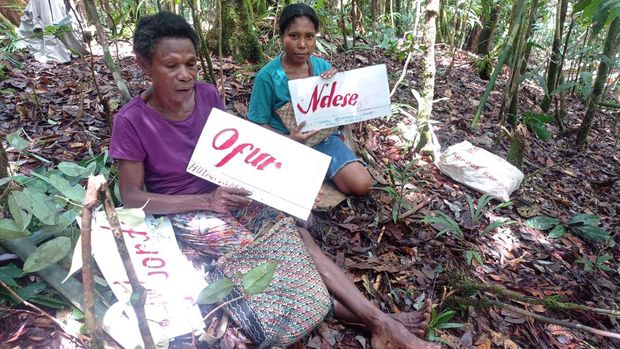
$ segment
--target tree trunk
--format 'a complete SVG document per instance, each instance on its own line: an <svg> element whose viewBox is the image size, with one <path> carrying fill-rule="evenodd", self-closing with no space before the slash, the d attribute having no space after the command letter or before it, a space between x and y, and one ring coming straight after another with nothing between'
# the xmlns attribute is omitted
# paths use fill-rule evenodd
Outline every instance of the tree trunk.
<svg viewBox="0 0 620 349"><path fill-rule="evenodd" d="M104 55L104 60L114 79L121 94L121 99L123 104L127 103L132 98L125 83L110 53L106 34L102 26L93 0L85 0L84 2L88 13L95 26Z"/></svg>
<svg viewBox="0 0 620 349"><path fill-rule="evenodd" d="M21 17L23 10L27 5L27 1L21 0L0 0L0 14L11 22L14 26L18 27L20 24Z"/></svg>
<svg viewBox="0 0 620 349"><path fill-rule="evenodd" d="M499 18L500 10L500 6L497 4L491 4L490 13L488 19L482 23L484 23L483 28L478 39L477 47L476 51L478 54L485 55L489 53L491 46L493 36L496 29Z"/></svg>
<svg viewBox="0 0 620 349"><path fill-rule="evenodd" d="M579 75L581 71L582 62L583 58L583 54L581 54L577 62L577 68L575 74L574 80L575 84L571 91L571 94L574 95L576 87L579 81ZM590 30L590 29L589 25L586 29L583 44L585 48L588 43Z"/></svg>
<svg viewBox="0 0 620 349"><path fill-rule="evenodd" d="M257 36L252 25L253 20L250 14L249 7L251 6L249 0L237 0L233 1L222 1L222 20L210 34L217 38L217 27L221 25L222 35L222 50L224 55L232 55L236 61L248 61L252 63L259 63L263 61L263 52Z"/></svg>
<svg viewBox="0 0 620 349"><path fill-rule="evenodd" d="M560 60L561 56L561 41L563 33L563 28L568 5L568 0L562 0L558 2L558 7L556 15L556 23L552 47L552 51L548 67L547 86L547 90L550 92L554 90L557 86L557 84L559 73L558 69L561 64ZM540 106L545 113L549 110L552 101L550 96L546 94Z"/></svg>
<svg viewBox="0 0 620 349"><path fill-rule="evenodd" d="M216 83L212 64L209 51L208 43L203 33L200 18L202 18L196 5L196 0L188 0L188 4L193 21L194 28L196 31L199 38L200 44L200 52L198 52L200 59L201 65L203 72L203 79L210 82L214 84Z"/></svg>
<svg viewBox="0 0 620 349"><path fill-rule="evenodd" d="M594 116L597 110L599 100L605 85L610 68L608 61L603 57L600 62L594 86L588 100L588 108L580 126L577 132L576 144L579 146L585 145L593 122ZM620 17L616 17L610 25L608 33L606 38L603 55L613 62L618 48Z"/></svg>
<svg viewBox="0 0 620 349"><path fill-rule="evenodd" d="M520 22L523 12L523 0L517 0L513 6L515 15L513 17L510 35L507 39L501 54L496 65L475 113L474 117L473 117L471 126L472 128L476 127L485 105L494 86L503 65L509 56L517 37L519 27L516 23Z"/></svg>
<svg viewBox="0 0 620 349"><path fill-rule="evenodd" d="M529 148L528 141L528 134L527 127L520 123L510 137L510 146L508 151L506 160L511 164L521 170L523 169L523 165L525 154Z"/></svg>
<svg viewBox="0 0 620 349"><path fill-rule="evenodd" d="M421 98L418 108L418 119L417 124L419 125L420 139L414 150L416 152L420 152L428 145L431 138L429 121L431 117L434 95L435 73L436 73L435 62L435 53L434 49L436 34L436 18L440 8L439 0L427 0L425 16L425 25L423 37L423 45L426 49L423 60L423 68Z"/></svg>
<svg viewBox="0 0 620 349"><path fill-rule="evenodd" d="M343 38L343 47L345 51L348 50L347 36L346 25L344 17L344 5L343 0L340 0L340 13L339 24Z"/></svg>
<svg viewBox="0 0 620 349"><path fill-rule="evenodd" d="M524 55L527 45L530 28L532 27L535 19L538 6L538 0L533 0L531 4L530 13L528 17L526 26L521 19L519 24L520 28L517 37L517 42L512 55L513 59L513 65L511 71L511 75L508 93L511 99L507 113L508 124L514 127L517 123L517 119L519 112L519 89L521 78L521 71L524 70L527 65L527 61L524 60L525 55Z"/></svg>
<svg viewBox="0 0 620 349"><path fill-rule="evenodd" d="M8 158L6 154L6 149L5 151L4 145L2 141L0 141L0 179L3 178L8 177L9 175L8 169L9 165Z"/></svg>

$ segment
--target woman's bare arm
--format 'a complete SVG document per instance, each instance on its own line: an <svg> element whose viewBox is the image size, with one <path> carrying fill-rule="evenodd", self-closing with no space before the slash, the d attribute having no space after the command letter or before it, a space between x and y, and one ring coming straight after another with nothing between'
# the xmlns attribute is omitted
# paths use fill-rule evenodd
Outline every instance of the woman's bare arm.
<svg viewBox="0 0 620 349"><path fill-rule="evenodd" d="M137 161L119 160L118 165L119 179L121 198L124 206L130 208L141 207L146 204L144 211L148 213L157 214L166 214L186 212L198 210L205 210L217 212L225 212L248 205L252 201L247 196L251 194L247 191L242 189L219 187L212 192L203 194L181 195L172 195L151 193L144 191L144 163Z"/></svg>

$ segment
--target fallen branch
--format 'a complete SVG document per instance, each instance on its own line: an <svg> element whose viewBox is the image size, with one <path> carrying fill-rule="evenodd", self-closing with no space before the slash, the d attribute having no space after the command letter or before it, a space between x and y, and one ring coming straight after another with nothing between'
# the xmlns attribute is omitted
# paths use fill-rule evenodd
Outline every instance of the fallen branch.
<svg viewBox="0 0 620 349"><path fill-rule="evenodd" d="M414 214L424 207L428 205L431 201L428 197L421 202L417 205L411 209L403 213L398 216L397 221L404 219ZM391 220L392 219L388 217L380 221L380 224L384 224Z"/></svg>
<svg viewBox="0 0 620 349"><path fill-rule="evenodd" d="M454 297L454 300L462 304L466 304L476 306L495 306L510 310L515 313L536 319L537 320L558 325L564 327L588 332L605 337L612 338L620 340L620 333L616 333L587 326L580 323L577 323L560 320L533 313L524 309L501 302L487 299L479 300L474 301L458 297Z"/></svg>
<svg viewBox="0 0 620 349"><path fill-rule="evenodd" d="M91 249L91 235L92 213L98 204L99 196L107 183L103 176L90 176L88 182L85 196L83 202L81 218L82 222L81 229L82 269L82 279L84 287L84 306L85 322L88 330L91 335L91 340L90 347L95 349L104 348L103 333L101 328L97 323L95 315L93 261Z"/></svg>
<svg viewBox="0 0 620 349"><path fill-rule="evenodd" d="M105 187L104 207L108 221L112 230L119 254L120 254L132 291L130 298L130 302L134 310L138 323L139 330L143 340L145 349L154 349L155 345L147 322L144 304L146 301L146 291L139 281L126 246L119 222L109 190Z"/></svg>
<svg viewBox="0 0 620 349"><path fill-rule="evenodd" d="M451 280L451 286L457 290L457 292L464 294L471 294L472 291L476 292L489 293L501 298L535 305L540 305L552 310L571 310L590 311L614 317L620 317L620 311L611 309L599 308L568 302L562 302L556 299L549 297L544 299L540 299L526 296L518 292L507 289L497 285L489 284L481 284L464 275L453 275L448 278Z"/></svg>

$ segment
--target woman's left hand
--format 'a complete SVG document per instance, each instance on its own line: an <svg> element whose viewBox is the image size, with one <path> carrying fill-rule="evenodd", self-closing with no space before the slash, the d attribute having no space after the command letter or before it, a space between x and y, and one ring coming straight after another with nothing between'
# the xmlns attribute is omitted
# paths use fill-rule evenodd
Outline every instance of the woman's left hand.
<svg viewBox="0 0 620 349"><path fill-rule="evenodd" d="M321 78L326 79L328 79L334 76L338 71L336 68L332 68L320 74Z"/></svg>

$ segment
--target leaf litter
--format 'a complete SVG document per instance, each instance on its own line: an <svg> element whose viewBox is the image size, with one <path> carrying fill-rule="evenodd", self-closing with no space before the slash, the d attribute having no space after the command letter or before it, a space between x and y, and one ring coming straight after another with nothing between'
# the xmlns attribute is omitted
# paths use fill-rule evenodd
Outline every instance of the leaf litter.
<svg viewBox="0 0 620 349"><path fill-rule="evenodd" d="M348 198L331 210L316 213L318 223L313 229L314 237L322 247L376 305L386 312L415 311L415 299L425 293L439 310L457 310L452 321L467 324L465 328L439 330L449 347L503 348L534 347L565 348L592 346L602 348L615 346L609 339L534 320L498 307L481 308L448 303L452 272L462 273L483 285L496 285L534 298L560 296L563 301L601 308L620 309L620 251L617 244L620 230L620 157L616 148L612 113L603 111L597 113L587 150L580 152L574 147L574 137L561 137L556 129L550 141L529 138L531 146L525 160L525 179L519 190L512 194L513 205L493 212L496 217L506 217L518 222L485 235L466 236L473 248L480 253L483 264L475 260L467 267L454 235L435 237L437 230L419 220L436 209L458 219L467 212L466 193L477 199L481 195L446 177L434 167L430 158L422 157L415 167L423 167L411 180L410 185L417 190L406 200L430 203L410 216L396 223L388 219L395 201L382 190L374 190L367 198ZM21 129L32 147L29 153L22 156L8 147L8 154L14 171L28 174L41 166L52 166L63 161L77 161L107 149L110 135L108 121L120 104L120 97L101 57L92 57L97 79L96 86L89 71L90 57L62 65L37 63L30 57L17 53L25 68L12 68L0 83L0 132L3 136ZM436 77L435 96L444 98L435 104L433 114L435 132L443 148L464 140L504 157L509 143L504 139L496 143L499 133L497 118L508 75L503 71L490 98L479 127L472 131L469 124L486 83L476 75L467 53L459 51L450 78ZM389 164L403 169L413 159L406 149L407 137L400 132L409 122L406 118L394 116L353 125L353 139L378 187L391 184L385 172ZM591 213L601 218L601 226L614 237L605 250L577 235L570 234L551 240L545 232L526 227L522 223L533 216L546 215L567 222L578 213ZM55 342L59 329L36 321L38 317L16 307L1 314L0 331L4 343L36 343L43 339ZM294 348L369 348L369 336L363 331L329 320ZM228 59L225 63L226 75L227 106L230 112L244 117L252 89L247 70ZM516 306L554 318L580 322L588 326L620 333L618 319L586 311L553 311L543 307L511 302ZM354 56L334 55L328 58L341 71L357 68L364 57L375 64L386 63L392 84L402 71L402 63L385 56L380 50L365 50ZM407 70L407 77L394 96L392 101L416 106L411 90L420 88L421 58L415 56ZM133 95L146 88L148 83L130 56L119 61L125 79ZM521 112L539 112L541 91L527 83L521 93ZM576 97L567 96L567 128L577 127L585 111L584 103ZM597 270L587 273L578 261L583 257L593 261L601 253L610 254L609 271ZM449 50L438 44L437 54L438 72L445 71ZM236 335L226 336L226 347L234 347Z"/></svg>

